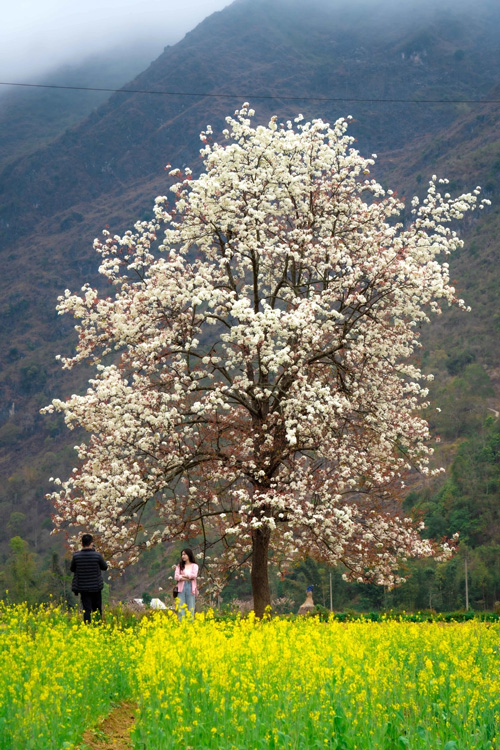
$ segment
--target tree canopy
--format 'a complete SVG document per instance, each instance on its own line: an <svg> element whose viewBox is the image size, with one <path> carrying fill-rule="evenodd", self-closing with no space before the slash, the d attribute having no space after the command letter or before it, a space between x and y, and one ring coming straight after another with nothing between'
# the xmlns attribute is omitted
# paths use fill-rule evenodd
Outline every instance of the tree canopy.
<svg viewBox="0 0 500 750"><path fill-rule="evenodd" d="M332 126L319 120L252 125L253 112L246 104L228 120L222 144L212 142L211 128L202 134L204 171L196 180L189 171L172 170L174 201L156 197L153 220L136 223L133 231L94 242L101 259L100 273L115 287L109 297L86 285L78 295L67 290L57 309L76 317L79 340L75 356L62 359L64 368L89 360L96 370L86 394L53 401L46 411L62 411L69 427L84 426L91 438L77 447L80 463L52 496L58 527L83 526L100 535L101 544L119 567L138 559L141 550L170 539L197 539L209 574L216 582L226 572L250 563L255 609L260 615L269 601L268 556L284 570L306 554L333 564L343 562L348 578L390 585L399 582L398 563L407 556L450 555L449 544L436 545L420 537L418 527L401 511L398 501L408 471L429 471L429 429L421 411L426 405L426 380L413 361L421 325L445 303L466 307L450 284L446 256L463 243L450 224L478 206L479 188L454 200L440 189L446 180L431 179L425 201L412 200L412 222L405 226L399 219L404 203L369 176L376 157L362 158L347 133L348 120L340 119Z"/></svg>

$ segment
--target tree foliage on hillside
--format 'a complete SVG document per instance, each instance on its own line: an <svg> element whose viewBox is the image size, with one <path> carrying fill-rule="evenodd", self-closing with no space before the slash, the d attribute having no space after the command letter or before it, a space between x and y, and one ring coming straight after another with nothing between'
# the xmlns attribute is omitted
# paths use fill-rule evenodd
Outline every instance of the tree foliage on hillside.
<svg viewBox="0 0 500 750"><path fill-rule="evenodd" d="M100 271L114 287L114 295L105 298L87 284L79 296L66 292L57 309L79 319L77 354L63 361L65 368L89 360L97 369L86 395L54 401L47 411L62 411L69 427L83 426L92 436L77 448L81 463L53 496L57 526L85 526L100 534L101 544L120 566L137 559L140 551L167 539L201 538L204 555L213 547L218 557L206 563L213 575L250 563L255 609L260 615L270 600L267 570L269 555L283 568L308 554L334 564L341 561L351 579L394 585L400 558L438 553L437 547L422 538L395 501L405 475L414 468L428 472L428 425L419 412L426 399L425 377L409 360L418 344L418 327L444 303L464 305L449 282L448 265L437 260L462 244L449 224L477 206L479 189L452 200L432 178L424 203L412 200L413 221L407 228L398 219L404 204L369 176L374 159L363 158L352 146L345 119L331 126L319 120L253 127L247 104L228 121L225 146L211 142L210 128L202 135L205 172L195 181L188 172L174 187L175 206L163 196L156 198L154 220L135 224L135 231L95 242L102 259ZM446 557L450 549L445 543L438 551Z"/></svg>
<svg viewBox="0 0 500 750"><path fill-rule="evenodd" d="M451 560L436 567L433 563L412 565L413 577L408 590L398 592L395 599L411 608L429 606L444 609L457 609L465 606L465 563L466 559L470 605L474 608L496 608L500 599L500 424L497 417L490 416L459 442L446 478L437 485L433 483L424 491L409 493L404 505L425 520L427 535L434 536L459 534L460 541L457 555Z"/></svg>
<svg viewBox="0 0 500 750"><path fill-rule="evenodd" d="M429 534L436 535L443 533L459 533L464 543L473 548L497 544L500 537L500 505L498 501L500 490L500 427L494 417L489 417L478 433L469 437L460 444L455 455L447 478L439 489L410 498L412 504L425 514Z"/></svg>

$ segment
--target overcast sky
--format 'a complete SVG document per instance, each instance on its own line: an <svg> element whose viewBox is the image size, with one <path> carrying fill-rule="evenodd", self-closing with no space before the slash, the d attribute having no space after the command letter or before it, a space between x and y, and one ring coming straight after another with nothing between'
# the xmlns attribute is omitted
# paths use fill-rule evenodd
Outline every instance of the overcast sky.
<svg viewBox="0 0 500 750"><path fill-rule="evenodd" d="M80 61L88 56L117 46L150 43L152 52L151 61L157 57L166 45L174 43L210 14L229 5L232 0L80 0L3 0L0 18L0 81L12 81L37 82L40 77L61 64Z"/></svg>

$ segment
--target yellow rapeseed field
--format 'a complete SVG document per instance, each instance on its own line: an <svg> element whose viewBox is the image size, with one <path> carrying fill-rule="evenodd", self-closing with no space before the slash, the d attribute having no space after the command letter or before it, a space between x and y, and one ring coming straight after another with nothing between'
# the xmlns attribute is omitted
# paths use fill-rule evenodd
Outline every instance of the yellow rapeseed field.
<svg viewBox="0 0 500 750"><path fill-rule="evenodd" d="M241 750L282 749L392 750L406 748L436 750L495 750L500 725L500 625L475 621L459 624L391 622L342 622L278 618L259 621L252 617L218 620L210 614L197 616L196 621L179 623L174 613L158 613L129 628L116 623L90 627L54 608L31 611L25 606L0 608L0 747L4 750L69 750L78 747L83 732L122 700L135 700L139 706L132 734L134 747L149 750Z"/></svg>

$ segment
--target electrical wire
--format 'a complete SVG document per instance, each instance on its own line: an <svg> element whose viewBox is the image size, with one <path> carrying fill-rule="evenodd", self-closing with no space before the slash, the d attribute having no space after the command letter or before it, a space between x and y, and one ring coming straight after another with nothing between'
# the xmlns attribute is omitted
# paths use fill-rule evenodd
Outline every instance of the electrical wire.
<svg viewBox="0 0 500 750"><path fill-rule="evenodd" d="M0 86L11 86L22 87L95 92L142 94L167 96L211 98L226 98L237 99L241 101L266 100L301 101L328 102L377 103L429 104L500 104L500 99L421 99L399 98L361 98L344 96L335 97L288 96L279 94L271 95L260 95L256 94L251 96L225 93L209 93L187 92L120 88L121 89L94 87L70 86L47 84L37 84L0 81Z"/></svg>

